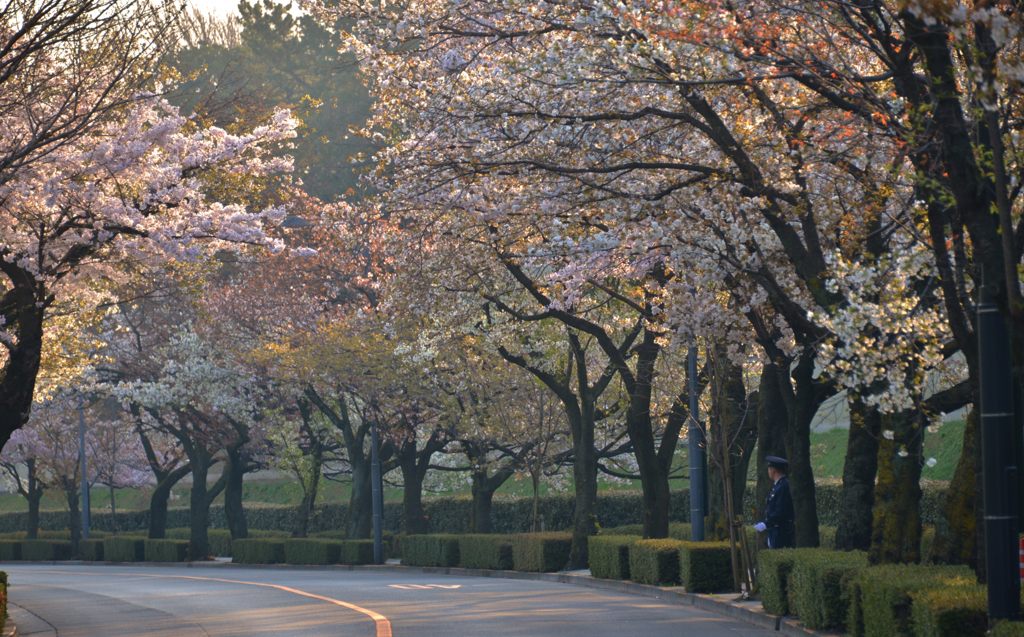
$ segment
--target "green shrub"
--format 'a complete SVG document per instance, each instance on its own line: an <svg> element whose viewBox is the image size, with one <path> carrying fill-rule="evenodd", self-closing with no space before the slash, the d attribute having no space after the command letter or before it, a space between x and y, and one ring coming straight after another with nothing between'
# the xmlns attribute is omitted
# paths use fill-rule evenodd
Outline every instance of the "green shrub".
<svg viewBox="0 0 1024 637"><path fill-rule="evenodd" d="M285 562L289 564L320 565L337 564L340 558L341 542L337 540L321 539L296 539L285 540L284 544Z"/></svg>
<svg viewBox="0 0 1024 637"><path fill-rule="evenodd" d="M233 563L248 564L277 564L285 562L285 540L276 538L251 538L235 540L232 545L233 552L232 559Z"/></svg>
<svg viewBox="0 0 1024 637"><path fill-rule="evenodd" d="M692 525L689 523L682 523L676 522L669 525L669 538L688 542L692 542Z"/></svg>
<svg viewBox="0 0 1024 637"><path fill-rule="evenodd" d="M512 535L477 534L459 536L459 564L462 568L504 570L512 570L513 566Z"/></svg>
<svg viewBox="0 0 1024 637"><path fill-rule="evenodd" d="M341 540L338 563L348 565L362 565L374 563L374 540ZM384 557L387 559L386 544Z"/></svg>
<svg viewBox="0 0 1024 637"><path fill-rule="evenodd" d="M144 539L144 553L145 561L150 562L183 562L187 560L188 556L189 541L178 539Z"/></svg>
<svg viewBox="0 0 1024 637"><path fill-rule="evenodd" d="M22 548L22 559L28 561L41 561L64 560L72 559L73 555L72 542L65 540L48 540L38 539L36 540L25 540L21 542Z"/></svg>
<svg viewBox="0 0 1024 637"><path fill-rule="evenodd" d="M657 539L639 540L631 544L629 549L630 557L630 575L633 581L647 584L662 585L679 584L680 568L679 562L680 556L680 548L684 543L678 540L670 539Z"/></svg>
<svg viewBox="0 0 1024 637"><path fill-rule="evenodd" d="M266 539L270 538L275 539L285 539L291 536L290 532L279 530L250 529L248 532L249 539Z"/></svg>
<svg viewBox="0 0 1024 637"><path fill-rule="evenodd" d="M631 544L643 538L636 535L631 536L615 535L598 535L589 538L588 566L593 577L621 580L630 580L629 555L629 548Z"/></svg>
<svg viewBox="0 0 1024 637"><path fill-rule="evenodd" d="M731 546L729 542L683 542L679 548L679 581L689 593L711 593L726 592L734 590Z"/></svg>
<svg viewBox="0 0 1024 637"><path fill-rule="evenodd" d="M109 536L104 539L104 556L106 561L119 562L140 562L145 560L145 539L137 537L115 536Z"/></svg>
<svg viewBox="0 0 1024 637"><path fill-rule="evenodd" d="M86 539L80 540L79 547L81 559L87 561L104 561L104 539L91 539Z"/></svg>
<svg viewBox="0 0 1024 637"><path fill-rule="evenodd" d="M444 534L436 535L418 535L404 536L402 544L402 558L403 564L414 566L431 567L447 567L458 566L460 562L459 545L459 536Z"/></svg>
<svg viewBox="0 0 1024 637"><path fill-rule="evenodd" d="M400 555L401 551L396 535L388 531L383 531L382 538L385 560L390 556ZM346 531L323 531L310 534L309 538L329 539L345 541L368 541L373 542L372 538L365 540L350 540ZM372 559L365 563L373 563Z"/></svg>
<svg viewBox="0 0 1024 637"><path fill-rule="evenodd" d="M860 551L846 552L823 549L804 549L799 558L794 561L791 572L793 585L792 591L793 607L789 609L809 628L817 630L843 631L848 617L850 600L847 581L868 566L867 555Z"/></svg>
<svg viewBox="0 0 1024 637"><path fill-rule="evenodd" d="M987 633L988 637L1024 637L1024 621L999 621L994 624L991 630Z"/></svg>
<svg viewBox="0 0 1024 637"><path fill-rule="evenodd" d="M0 571L0 632L3 632L9 619L7 602L8 598L8 575L5 571Z"/></svg>
<svg viewBox="0 0 1024 637"><path fill-rule="evenodd" d="M825 549L835 550L836 546L835 542L837 531L837 527L829 526L819 526L819 547Z"/></svg>
<svg viewBox="0 0 1024 637"><path fill-rule="evenodd" d="M18 561L22 560L22 548L20 540L0 540L0 561Z"/></svg>
<svg viewBox="0 0 1024 637"><path fill-rule="evenodd" d="M954 586L921 590L912 593L912 615L913 633L915 637L982 637L986 634L987 620L987 593L985 587L972 583L966 582L961 586Z"/></svg>
<svg viewBox="0 0 1024 637"><path fill-rule="evenodd" d="M232 557L232 542L230 530L222 529L208 529L207 532L211 555L212 554L219 557ZM190 540L191 536L191 528L183 527L185 528L176 528L166 529L165 534L165 539L186 540ZM250 534L254 533L250 530Z"/></svg>
<svg viewBox="0 0 1024 637"><path fill-rule="evenodd" d="M599 535L616 536L636 536L642 538L643 532L643 524L633 524L631 525L624 525L616 527L606 528L601 528Z"/></svg>
<svg viewBox="0 0 1024 637"><path fill-rule="evenodd" d="M513 565L515 570L531 572L553 572L563 570L568 563L572 540L571 532L546 532L544 533L527 533L514 535L512 539L513 553Z"/></svg>
<svg viewBox="0 0 1024 637"><path fill-rule="evenodd" d="M945 586L964 586L976 580L973 571L963 566L929 566L910 564L876 566L863 569L848 581L853 588L850 593L850 605L847 627L855 637L891 637L912 635L912 594L923 589Z"/></svg>
<svg viewBox="0 0 1024 637"><path fill-rule="evenodd" d="M774 615L788 615L790 611L788 600L788 583L794 562L800 556L819 549L776 549L772 550L763 550L758 553L758 588L764 610L768 613Z"/></svg>

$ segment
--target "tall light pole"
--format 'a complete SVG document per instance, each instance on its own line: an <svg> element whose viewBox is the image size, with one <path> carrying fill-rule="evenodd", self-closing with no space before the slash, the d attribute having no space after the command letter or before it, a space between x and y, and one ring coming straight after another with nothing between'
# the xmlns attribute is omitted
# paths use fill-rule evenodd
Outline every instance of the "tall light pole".
<svg viewBox="0 0 1024 637"><path fill-rule="evenodd" d="M704 541L705 537L704 520L705 512L704 507L705 495L705 449L703 431L700 426L698 417L697 374L697 349L694 345L688 349L687 357L689 388L689 409L690 419L688 431L688 437L690 488L690 513L692 541Z"/></svg>
<svg viewBox="0 0 1024 637"><path fill-rule="evenodd" d="M82 394L79 394L79 428L80 458L81 484L81 501L82 509L81 513L82 521L82 539L89 539L90 515L90 507L88 483L86 470L87 466L85 442L84 401Z"/></svg>
<svg viewBox="0 0 1024 637"><path fill-rule="evenodd" d="M379 565L384 563L382 535L382 480L378 436L376 424L371 426L371 487L373 518L374 544L374 563Z"/></svg>
<svg viewBox="0 0 1024 637"><path fill-rule="evenodd" d="M989 621L1000 619L1019 620L1021 616L1020 585L1018 566L1018 546L1017 475L1013 404L1013 377L1009 341L1005 324L987 287L983 285L978 310L978 337L981 405L980 409L984 520L985 557L988 597Z"/></svg>

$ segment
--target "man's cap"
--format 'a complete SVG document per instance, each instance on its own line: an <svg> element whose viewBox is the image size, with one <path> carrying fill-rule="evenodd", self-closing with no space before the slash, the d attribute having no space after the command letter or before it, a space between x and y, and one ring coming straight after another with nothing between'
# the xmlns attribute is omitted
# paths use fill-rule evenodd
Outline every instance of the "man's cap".
<svg viewBox="0 0 1024 637"><path fill-rule="evenodd" d="M789 462L784 458L776 456L767 456L766 460L770 467L774 465L782 468L786 468Z"/></svg>

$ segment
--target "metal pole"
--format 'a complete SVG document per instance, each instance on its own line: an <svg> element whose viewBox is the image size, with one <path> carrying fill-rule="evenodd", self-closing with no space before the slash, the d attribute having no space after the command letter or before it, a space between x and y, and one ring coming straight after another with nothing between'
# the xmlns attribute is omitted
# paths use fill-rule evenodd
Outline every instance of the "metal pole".
<svg viewBox="0 0 1024 637"><path fill-rule="evenodd" d="M79 399L79 428L80 458L81 484L81 502L82 534L82 539L89 539L90 514L89 488L86 470L87 466L85 443L84 400L80 394Z"/></svg>
<svg viewBox="0 0 1024 637"><path fill-rule="evenodd" d="M704 521L705 513L705 479L706 463L703 431L700 426L698 415L697 376L697 347L689 347L687 359L689 383L689 407L690 421L688 431L688 443L690 474L690 506L691 536L693 541L704 541L705 537Z"/></svg>
<svg viewBox="0 0 1024 637"><path fill-rule="evenodd" d="M987 286L981 286L981 302L978 309L978 324L981 438L983 466L985 555L988 590L989 620L1017 620L1021 618L1017 502L1017 476L1013 405L1013 370L1006 327Z"/></svg>
<svg viewBox="0 0 1024 637"><path fill-rule="evenodd" d="M374 563L379 565L384 563L383 551L382 520L382 481L377 428L372 425L371 430L371 481L373 517L374 545Z"/></svg>

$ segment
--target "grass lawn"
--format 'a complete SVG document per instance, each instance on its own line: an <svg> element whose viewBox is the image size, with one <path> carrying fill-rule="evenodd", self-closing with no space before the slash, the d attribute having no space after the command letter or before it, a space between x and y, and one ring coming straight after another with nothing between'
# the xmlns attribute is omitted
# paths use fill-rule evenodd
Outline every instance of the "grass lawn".
<svg viewBox="0 0 1024 637"><path fill-rule="evenodd" d="M923 466L922 477L926 479L950 480L959 458L964 424L962 420L946 422L935 432L925 433L924 458L936 458L935 467ZM811 454L813 470L816 477L841 477L849 432L843 429L833 429L827 432L811 434ZM301 498L301 490L296 482L286 479L265 480L253 479L245 483L243 497L246 503L297 504ZM122 489L116 491L116 505L118 509L144 509L149 507L149 489ZM347 502L350 495L350 484L324 480L321 484L318 502ZM528 479L510 479L498 490L499 494L532 496L532 486ZM19 494L0 494L0 512L27 510L26 501ZM100 486L91 490L91 509L102 510L109 508L110 490ZM171 507L187 507L190 490L190 483L180 483L174 491ZM640 490L639 480L626 484L612 483L599 477L599 490ZM60 498L47 493L40 507L49 510L67 509ZM402 489L393 487L385 487L385 501L401 501ZM467 496L471 494L470 484L467 480L454 494ZM672 488L688 487L688 480L672 480ZM541 495L552 491L551 487L541 484ZM223 494L214 501L214 507L223 505ZM572 489L571 474L565 488L569 493ZM425 492L424 496L429 497L436 494ZM750 480L755 469L751 466Z"/></svg>

